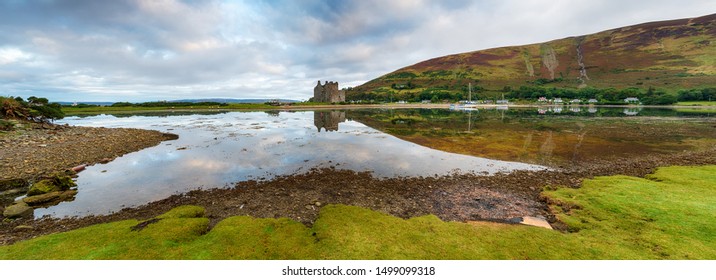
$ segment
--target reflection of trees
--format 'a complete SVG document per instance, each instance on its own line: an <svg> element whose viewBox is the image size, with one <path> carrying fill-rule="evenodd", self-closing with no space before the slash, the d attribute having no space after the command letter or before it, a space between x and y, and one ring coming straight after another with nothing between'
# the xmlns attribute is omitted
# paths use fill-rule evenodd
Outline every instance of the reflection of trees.
<svg viewBox="0 0 716 280"><path fill-rule="evenodd" d="M345 112L341 111L314 111L314 124L317 128L319 133L323 127L327 131L338 131L338 124L346 121Z"/></svg>
<svg viewBox="0 0 716 280"><path fill-rule="evenodd" d="M274 117L278 117L280 115L280 111L276 110L271 110L269 111L265 111L265 113L269 116Z"/></svg>
<svg viewBox="0 0 716 280"><path fill-rule="evenodd" d="M556 145L553 140L553 133L554 132L550 131L549 132L546 139L542 144L539 151L540 155L542 156L543 162L549 162L553 154Z"/></svg>
<svg viewBox="0 0 716 280"><path fill-rule="evenodd" d="M224 110L200 111L181 110L175 111L161 111L139 112L113 113L104 113L118 118L124 118L137 116L150 117L162 117L179 116L202 115L214 115L225 114L229 112ZM93 117L103 113L99 112L101 113L95 114L90 114L79 117Z"/></svg>

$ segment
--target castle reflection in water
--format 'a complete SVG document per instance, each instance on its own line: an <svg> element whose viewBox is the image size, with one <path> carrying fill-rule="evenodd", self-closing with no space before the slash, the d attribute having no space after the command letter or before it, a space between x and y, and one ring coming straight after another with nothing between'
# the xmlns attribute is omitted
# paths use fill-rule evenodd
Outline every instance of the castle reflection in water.
<svg viewBox="0 0 716 280"><path fill-rule="evenodd" d="M317 128L319 133L324 128L326 132L331 131L338 131L338 124L346 121L345 111L314 111L314 124Z"/></svg>

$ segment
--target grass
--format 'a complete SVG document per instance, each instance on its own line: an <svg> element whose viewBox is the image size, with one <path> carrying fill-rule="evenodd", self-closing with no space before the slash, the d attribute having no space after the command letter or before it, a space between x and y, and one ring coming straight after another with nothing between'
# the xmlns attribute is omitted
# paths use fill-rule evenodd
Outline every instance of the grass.
<svg viewBox="0 0 716 280"><path fill-rule="evenodd" d="M716 101L682 101L677 103L674 105L681 106L716 106Z"/></svg>
<svg viewBox="0 0 716 280"><path fill-rule="evenodd" d="M716 258L716 224L712 222L716 207L716 166L662 168L646 178L620 176L600 177L585 181L580 189L552 187L544 192L558 218L572 229L566 233L534 227L483 222L471 223L444 222L431 215L405 220L359 207L340 205L329 205L322 208L319 218L312 227L287 219L259 219L242 216L227 218L207 232L208 222L201 207L182 205L155 219L143 222L132 220L97 225L68 232L44 236L0 248L0 259L712 259Z"/></svg>

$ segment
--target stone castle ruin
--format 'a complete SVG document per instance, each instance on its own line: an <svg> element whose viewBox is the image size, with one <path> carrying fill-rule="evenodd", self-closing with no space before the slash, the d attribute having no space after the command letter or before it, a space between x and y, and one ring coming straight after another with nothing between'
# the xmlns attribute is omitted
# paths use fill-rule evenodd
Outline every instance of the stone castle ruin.
<svg viewBox="0 0 716 280"><path fill-rule="evenodd" d="M338 82L327 81L321 86L320 79L314 89L314 93L313 102L323 102L332 103L345 102L345 92L338 89Z"/></svg>

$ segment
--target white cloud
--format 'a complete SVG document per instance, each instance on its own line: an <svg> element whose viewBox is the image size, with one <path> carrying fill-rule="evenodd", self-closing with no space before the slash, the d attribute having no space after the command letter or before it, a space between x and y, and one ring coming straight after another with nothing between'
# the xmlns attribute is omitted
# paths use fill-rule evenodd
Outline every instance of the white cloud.
<svg viewBox="0 0 716 280"><path fill-rule="evenodd" d="M133 101L206 97L258 98L262 97L308 99L316 80L338 80L342 86L355 86L391 71L433 57L494 47L534 43L650 21L699 16L716 11L716 2L707 0L651 1L524 0L442 1L418 0L384 1L374 0L338 1L186 1L172 0L150 1L133 0L109 1L79 0L75 1L0 2L0 66L0 93L4 95L43 95L55 100L78 100Z"/></svg>
<svg viewBox="0 0 716 280"><path fill-rule="evenodd" d="M4 48L0 48L0 65L11 64L30 60L34 57L32 55L21 50L17 48L9 47Z"/></svg>

